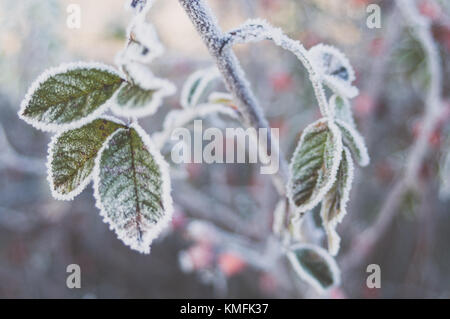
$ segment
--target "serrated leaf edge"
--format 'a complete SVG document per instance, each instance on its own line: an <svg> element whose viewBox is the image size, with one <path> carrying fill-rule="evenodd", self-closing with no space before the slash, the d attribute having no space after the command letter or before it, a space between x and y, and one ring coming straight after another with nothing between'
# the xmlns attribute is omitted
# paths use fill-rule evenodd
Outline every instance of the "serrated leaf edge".
<svg viewBox="0 0 450 319"><path fill-rule="evenodd" d="M287 257L298 276L313 287L317 291L322 294L332 288L340 285L340 270L335 260L326 250L321 247L311 244L306 244L302 243L300 244L296 244L290 247L287 253ZM328 264L332 274L333 280L333 284L329 287L325 287L317 280L304 269L298 261L294 251L301 249L309 249L313 250L324 259L327 264Z"/></svg>
<svg viewBox="0 0 450 319"><path fill-rule="evenodd" d="M327 118L321 118L306 127L302 134L301 138L294 152L289 167L290 177L287 187L287 194L290 204L294 209L296 214L300 214L310 210L320 203L326 194L331 188L335 182L336 178L342 155L343 144L340 130L334 123L333 121ZM314 200L310 200L308 204L303 204L297 207L293 200L292 188L294 160L302 145L303 145L304 139L309 130L312 130L318 123L326 123L333 136L333 143L336 147L333 156L333 162L330 171L330 177L328 181L317 194Z"/></svg>
<svg viewBox="0 0 450 319"><path fill-rule="evenodd" d="M35 91L46 81L52 76L77 69L88 68L109 72L117 76L124 80L124 75L112 67L102 63L96 62L73 62L71 63L64 63L56 67L52 67L48 69L40 75L38 77L31 85L21 103L18 113L19 118L23 120L37 129L48 132L61 132L62 130L75 129L93 121L106 111L111 105L112 97L90 114L84 118L65 124L46 124L23 115L24 111L28 106Z"/></svg>
<svg viewBox="0 0 450 319"><path fill-rule="evenodd" d="M115 228L114 222L109 218L106 211L103 206L99 192L100 174L100 164L102 153L108 146L109 141L119 132L127 129L119 129L107 139L96 157L93 172L93 185L95 202L96 206L99 210L104 222L108 224L110 229L114 231L119 239L126 245L135 250L141 253L146 254L150 253L150 246L152 242L169 224L172 219L173 211L173 203L171 195L171 184L168 164L164 159L157 148L153 144L148 134L135 122L130 125L128 129L135 129L149 152L158 166L161 173L162 185L162 201L165 212L164 216L155 224L151 230L147 230L142 239L142 243L138 244L126 236L125 232L122 231Z"/></svg>
<svg viewBox="0 0 450 319"><path fill-rule="evenodd" d="M350 192L352 184L354 177L354 166L350 151L344 145L344 152L346 160L348 164L347 179L346 183L342 192L342 196L340 199L340 205L341 211L339 215L332 219L326 222L327 218L326 213L322 206L320 213L322 220L322 224L324 228L328 238L328 249L329 253L333 256L337 255L340 248L340 237L336 230L337 224L341 223L347 212L346 206L349 200Z"/></svg>
<svg viewBox="0 0 450 319"><path fill-rule="evenodd" d="M176 92L176 88L174 84L166 79L155 78L147 84L148 88L143 88L137 84L133 84L144 90L156 90L152 97L151 102L144 106L139 108L130 108L131 102L129 102L124 105L120 105L117 100L117 97L121 89L126 85L131 83L123 83L121 87L116 91L113 97L114 102L111 107L112 112L118 116L129 117L134 117L138 118L153 115L159 108L162 105L163 99L174 94Z"/></svg>
<svg viewBox="0 0 450 319"><path fill-rule="evenodd" d="M49 184L51 192L52 197L57 200L66 201L71 201L83 191L92 180L93 171L89 176L76 188L72 191L66 194L62 194L58 193L55 189L54 182L54 177L52 173L52 169L51 164L53 160L54 152L54 148L59 138L64 134L69 131L74 129L65 129L52 137L50 142L48 146L48 150L46 166L47 170L47 180ZM98 119L103 119L119 124L126 125L121 120L110 116L102 116Z"/></svg>
<svg viewBox="0 0 450 319"><path fill-rule="evenodd" d="M364 139L357 130L353 128L349 125L343 121L341 120L336 119L335 122L339 125L343 127L349 132L353 139L360 153L360 159L358 159L356 155L355 161L361 166L364 167L370 164L370 156L369 156L367 148L365 144ZM349 149L351 150L350 146Z"/></svg>

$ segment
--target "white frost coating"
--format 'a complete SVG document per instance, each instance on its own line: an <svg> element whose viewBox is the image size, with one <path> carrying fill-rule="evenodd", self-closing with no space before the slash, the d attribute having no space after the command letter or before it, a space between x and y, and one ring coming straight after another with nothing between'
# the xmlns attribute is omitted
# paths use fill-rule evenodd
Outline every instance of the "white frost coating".
<svg viewBox="0 0 450 319"><path fill-rule="evenodd" d="M47 180L49 184L53 198L64 201L70 201L80 194L92 180L93 172L81 182L79 186L72 191L66 194L62 194L58 193L55 189L54 182L54 177L52 173L51 163L53 162L54 151L54 147L57 141L61 135L72 129L66 129L58 133L52 137L48 147L48 152L46 165L47 171ZM125 125L125 123L119 119L107 115L103 115L98 119L104 119L118 124Z"/></svg>
<svg viewBox="0 0 450 319"><path fill-rule="evenodd" d="M153 139L158 149L161 149L164 145L169 139L174 129L184 126L192 121L197 118L201 117L205 117L212 114L221 114L226 115L234 119L238 119L238 114L233 108L219 104L201 104L194 108L188 108L180 110L175 110L168 113L164 121L163 127L162 131L153 134Z"/></svg>
<svg viewBox="0 0 450 319"><path fill-rule="evenodd" d="M111 110L117 115L125 117L136 117L136 118L148 116L154 114L159 108L162 105L163 99L174 94L176 89L172 82L162 79L157 78L153 78L147 82L146 86L151 88L146 90L156 90L152 97L151 102L146 105L142 107L133 107L133 103L129 102L125 105L121 105L116 101L116 103L112 105ZM120 89L115 93L115 99L117 99L118 94Z"/></svg>
<svg viewBox="0 0 450 319"><path fill-rule="evenodd" d="M332 256L324 249L318 246L310 244L297 244L290 247L288 253L287 251L287 256L297 274L302 279L312 286L318 292L322 294L331 288L340 285L340 271L338 266L336 262ZM309 272L305 270L299 262L294 252L301 249L305 249L312 250L322 257L327 264L332 275L333 279L333 285L327 288L323 287L319 281L312 276Z"/></svg>
<svg viewBox="0 0 450 319"><path fill-rule="evenodd" d="M328 218L328 208L325 204L326 198L322 203L320 214L322 219L322 223L328 238L328 248L330 255L335 256L339 252L341 239L339 235L336 231L336 227L339 222L340 224L347 213L346 205L349 200L350 192L354 176L354 166L352 158L350 152L348 148L344 147L345 158L348 164L348 169L346 173L346 182L343 188L340 196L339 201L340 212L331 219Z"/></svg>
<svg viewBox="0 0 450 319"><path fill-rule="evenodd" d="M152 7L155 0L127 0L125 3L125 9L127 10L131 10L133 11L135 15L143 15L145 16L151 8Z"/></svg>
<svg viewBox="0 0 450 319"><path fill-rule="evenodd" d="M329 45L319 44L309 49L309 54L311 59L321 71L325 74L328 72L327 68L343 66L348 73L348 82L351 83L356 79L354 70L350 63L348 59L341 51L334 47ZM329 54L333 59L327 67L325 64L324 55ZM332 62L335 65L331 65Z"/></svg>
<svg viewBox="0 0 450 319"><path fill-rule="evenodd" d="M331 45L318 44L310 49L308 53L311 61L315 67L320 73L320 75L325 83L335 92L340 96L344 96L348 98L355 98L359 93L358 89L350 84L355 80L355 74L354 70L346 56L340 51ZM331 71L336 71L343 67L346 71L349 79L344 79L336 75L331 74ZM327 61L326 55L329 57Z"/></svg>
<svg viewBox="0 0 450 319"><path fill-rule="evenodd" d="M320 123L327 123L329 129L333 137L334 152L332 155L333 161L330 170L330 177L328 180L317 193L314 199L311 200L307 203L297 207L294 202L292 193L293 187L292 183L294 179L290 177L287 188L287 194L291 206L295 208L295 214L301 214L313 209L316 205L320 203L327 193L331 188L336 180L337 174L342 157L343 146L341 132L331 119L326 118L322 118L306 127L302 134L300 141L293 155L289 168L290 176L294 176L293 173L294 160L304 142L304 139L307 134L314 132L315 128L314 126Z"/></svg>
<svg viewBox="0 0 450 319"><path fill-rule="evenodd" d="M48 69L35 80L30 87L21 103L20 109L18 113L19 117L27 123L40 130L52 132L61 132L65 130L78 128L96 119L111 106L111 98L93 112L84 118L65 124L53 124L40 122L22 115L22 114L28 106L34 93L40 86L43 83L53 76L59 74L78 69L94 69L111 73L125 79L124 75L115 69L107 65L96 62L74 62L59 65L59 66Z"/></svg>
<svg viewBox="0 0 450 319"><path fill-rule="evenodd" d="M231 94L230 93L220 92L213 92L209 95L208 100L208 102L211 103L215 104L216 103L224 104L225 101L233 102L233 98Z"/></svg>
<svg viewBox="0 0 450 319"><path fill-rule="evenodd" d="M129 104L122 106L118 104L116 100L121 88L117 90L113 98L115 102L110 109L117 115L127 117L142 117L154 114L162 104L164 98L172 95L176 92L176 88L174 84L168 80L157 78L155 77L148 67L142 65L137 63L130 63L125 66L126 70L133 80L134 84L145 90L158 90L153 94L152 101L144 107L139 108L133 107Z"/></svg>
<svg viewBox="0 0 450 319"><path fill-rule="evenodd" d="M127 38L129 39L122 50L118 54L116 58L116 63L121 66L130 62L137 62L147 64L152 62L156 58L160 56L164 53L164 47L160 41L154 26L139 20L129 25L127 32Z"/></svg>
<svg viewBox="0 0 450 319"><path fill-rule="evenodd" d="M207 87L213 80L221 78L217 67L214 66L209 68L197 71L190 75L186 81L182 89L180 103L183 108L187 108L196 106Z"/></svg>
<svg viewBox="0 0 450 319"><path fill-rule="evenodd" d="M349 124L351 127L356 128L356 124L353 117L353 114L350 102L347 98L339 96L335 94L331 96L329 103L329 108L330 116L341 120ZM338 98L342 99L343 103L344 103L343 108L339 109L336 101Z"/></svg>
<svg viewBox="0 0 450 319"><path fill-rule="evenodd" d="M172 219L173 211L173 203L171 195L171 185L169 171L169 166L155 146L153 144L147 133L135 122L129 126L135 130L141 138L144 144L158 166L161 174L162 182L162 202L165 209L165 215L150 229L146 229L144 234L142 236L142 242L138 242L132 238L127 237L127 233L123 230L117 229L114 222L108 216L103 206L99 192L100 174L100 163L102 154L105 148L106 149L111 138L116 134L125 129L119 129L106 140L102 148L99 152L96 158L93 173L93 181L94 197L96 201L96 205L100 210L100 214L103 218L103 221L109 225L110 229L115 231L118 238L124 242L124 244L142 253L146 254L150 253L150 245L155 238L160 234L162 230L166 228Z"/></svg>
<svg viewBox="0 0 450 319"><path fill-rule="evenodd" d="M260 19L252 19L254 20L249 20L236 29L229 32L227 42L225 46L231 46L235 44L257 42L264 40L272 40L277 45L288 51L292 52L301 62L309 73L310 80L312 83L316 98L318 102L320 110L323 116L327 116L327 99L323 88L321 72L317 68L316 64L311 62L309 53L300 42L292 39L285 35L281 29L274 27L264 20Z"/></svg>
<svg viewBox="0 0 450 319"><path fill-rule="evenodd" d="M126 68L126 72L130 75L133 81L133 83L146 90L149 90L154 88L153 80L155 80L156 79L154 75L149 68L141 64L137 63L132 63L132 62L128 64L127 64L125 68Z"/></svg>
<svg viewBox="0 0 450 319"><path fill-rule="evenodd" d="M329 88L334 92L340 94L338 95L344 96L350 99L354 98L359 95L359 91L357 87L350 85L346 82L334 76L328 75L324 75L324 81Z"/></svg>
<svg viewBox="0 0 450 319"><path fill-rule="evenodd" d="M341 120L336 119L335 122L341 126L350 133L351 136L356 148L359 153L359 158L355 159L358 164L363 167L368 165L370 163L370 159L367 148L366 146L363 138L356 129L353 128L345 122Z"/></svg>

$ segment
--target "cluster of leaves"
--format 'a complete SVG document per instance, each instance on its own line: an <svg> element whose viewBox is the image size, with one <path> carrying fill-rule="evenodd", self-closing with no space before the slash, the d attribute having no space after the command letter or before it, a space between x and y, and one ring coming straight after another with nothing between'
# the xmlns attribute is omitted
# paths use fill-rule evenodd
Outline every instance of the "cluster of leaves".
<svg viewBox="0 0 450 319"><path fill-rule="evenodd" d="M323 226L328 237L328 250L331 255L337 255L340 244L340 239L335 229L346 213L346 208L353 178L353 160L363 167L369 164L369 156L361 136L357 131L349 99L358 96L358 89L351 84L355 79L354 70L343 53L331 46L320 44L306 50L301 43L286 36L281 29L272 26L264 20L257 19L248 21L238 28L229 32L227 36L226 47L238 43L247 43L271 40L277 45L293 53L305 67L309 74L320 111L323 117L305 128L291 161L289 179L287 187L289 206L282 199L274 214L274 232L283 233L285 214L292 209L291 223L296 228L300 227L303 215L320 203ZM333 258L321 248L315 245L310 245L300 251L307 249L308 253L298 253L298 246L288 247L288 257L299 277L321 290L329 288L338 284L337 266ZM327 85L332 94L328 100L323 85ZM296 236L289 234L288 243ZM311 264L317 265L312 271Z"/></svg>
<svg viewBox="0 0 450 319"><path fill-rule="evenodd" d="M295 209L296 214L302 215L311 210L321 202L321 216L324 228L328 237L328 248L331 255L336 255L339 249L340 239L335 229L346 213L346 208L353 178L353 163L354 159L361 166L369 165L369 157L361 135L357 131L350 104L348 99L357 95L357 89L351 86L354 76L353 70L347 59L337 49L323 45L318 45L309 50L311 62L321 76L322 80L334 93L328 102L326 116L311 124L303 132L301 138L292 158L290 169L291 173L288 188L290 202Z"/></svg>
<svg viewBox="0 0 450 319"><path fill-rule="evenodd" d="M21 105L19 116L28 123L39 129L56 133L49 146L48 167L48 180L54 197L61 200L71 200L77 195L93 180L96 203L104 219L124 243L141 252L148 253L152 241L170 221L172 213L172 204L168 166L147 134L135 121L128 125L113 117L104 115L108 109L117 115L136 118L154 113L161 104L163 98L175 92L174 86L168 81L156 78L142 63L146 63L161 53L161 46L151 25L144 23L143 17L147 9L143 6L138 6L135 18L128 29L128 42L124 49L118 56L118 65L123 72L99 63L70 63L46 71L33 83Z"/></svg>
<svg viewBox="0 0 450 319"><path fill-rule="evenodd" d="M156 78L145 65L164 52L152 25L145 22L145 16L151 5L144 0L133 0L130 4L136 14L127 31L127 43L116 59L119 70L97 63L71 63L46 71L31 87L22 103L19 115L23 120L39 129L56 133L49 146L48 167L48 179L54 198L70 201L93 180L96 203L104 219L124 243L141 252L148 253L152 241L171 220L172 208L168 165L160 154L160 150L175 127L184 126L195 118L213 114L225 114L236 119L239 113L230 94L223 92L214 92L208 96L207 102L201 103L212 82L220 77L216 67L195 72L184 85L181 98L182 110L170 112L165 121L163 131L154 135L155 144L135 120L129 125L113 117L104 115L109 110L116 115L135 119L155 113L164 98L175 92L175 87L167 80ZM327 289L339 283L339 270L332 256L338 253L340 239L335 229L345 214L353 177L353 160L362 166L369 164L369 157L361 135L357 131L349 100L358 94L357 88L352 86L355 76L351 65L341 52L330 46L318 45L308 50L262 20L252 20L230 33L226 46L269 39L279 46L294 53L308 70L323 117L305 128L291 161L288 187L288 201L298 219L321 202L321 215L328 238L329 253L314 244L297 244L287 249L287 256L299 276L319 290ZM276 214L274 229L283 228L283 219ZM327 100L323 83L334 93ZM285 200L279 209L285 213L289 208Z"/></svg>

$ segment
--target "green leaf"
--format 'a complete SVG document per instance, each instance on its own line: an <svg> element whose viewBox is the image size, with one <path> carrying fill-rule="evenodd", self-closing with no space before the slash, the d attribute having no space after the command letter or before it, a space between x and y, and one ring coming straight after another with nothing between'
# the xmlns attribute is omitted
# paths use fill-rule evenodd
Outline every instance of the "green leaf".
<svg viewBox="0 0 450 319"><path fill-rule="evenodd" d="M47 131L58 131L69 128L76 128L98 117L107 107L106 103L120 86L123 80L114 69L104 65L95 63L72 63L62 65L45 72L33 83L21 105L19 116L27 122L39 129Z"/></svg>
<svg viewBox="0 0 450 319"><path fill-rule="evenodd" d="M367 166L370 162L370 158L362 136L358 132L358 131L346 123L340 120L336 120L335 123L339 128L342 134L344 145L348 147L354 157L356 162L361 166Z"/></svg>
<svg viewBox="0 0 450 319"><path fill-rule="evenodd" d="M219 72L216 67L212 67L207 69L201 70L194 73L189 77L183 87L181 97L181 104L183 108L187 108L196 106L199 102L201 98L204 94L210 84L220 76Z"/></svg>
<svg viewBox="0 0 450 319"><path fill-rule="evenodd" d="M48 178L53 196L58 199L63 200L70 200L81 192L91 180L94 162L98 152L107 138L115 131L124 126L116 122L105 119L98 119L80 128L72 130L65 131L55 136L49 146L48 169Z"/></svg>
<svg viewBox="0 0 450 319"><path fill-rule="evenodd" d="M101 209L101 214L122 241L132 248L144 253L148 253L152 241L170 221L172 213L172 201L170 195L170 182L167 164L163 159L161 155L153 146L148 136L137 124L133 124L130 128L120 129L107 141L96 161L94 172L94 192L97 206Z"/></svg>
<svg viewBox="0 0 450 319"><path fill-rule="evenodd" d="M140 85L128 83L124 83L119 90L116 96L116 105L114 105L112 109L114 113L123 116L142 117L154 114L162 103L163 98L174 93L175 87L168 81L156 78L151 78L148 84L146 82L146 88L141 87Z"/></svg>
<svg viewBox="0 0 450 319"><path fill-rule="evenodd" d="M338 223L340 223L346 214L346 205L349 199L349 195L353 178L353 169L354 171L353 162L349 149L344 147L342 158L335 183L322 201L320 214L322 219L323 226L326 232L328 239L328 249L330 254L334 256L338 253L340 245L340 238L335 229Z"/></svg>
<svg viewBox="0 0 450 319"><path fill-rule="evenodd" d="M292 266L300 278L311 285L321 293L330 288L339 285L340 281L340 271L334 259L322 248L311 244L299 244L290 248L287 256Z"/></svg>
<svg viewBox="0 0 450 319"><path fill-rule="evenodd" d="M304 131L290 164L290 178L288 186L288 196L297 213L303 213L315 207L323 198L335 182L337 172L341 158L342 152L342 147L341 135L335 124L325 119L320 119L307 127Z"/></svg>

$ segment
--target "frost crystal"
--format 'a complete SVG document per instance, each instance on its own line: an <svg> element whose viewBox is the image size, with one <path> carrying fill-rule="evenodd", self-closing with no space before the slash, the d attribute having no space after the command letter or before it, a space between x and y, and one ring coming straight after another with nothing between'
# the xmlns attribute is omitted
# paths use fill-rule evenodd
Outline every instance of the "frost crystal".
<svg viewBox="0 0 450 319"><path fill-rule="evenodd" d="M235 44L242 43L258 42L264 40L272 40L275 44L292 53L295 55L308 71L319 106L322 115L327 116L327 99L323 88L321 75L315 64L310 61L310 54L299 41L294 40L285 35L281 29L274 27L264 20L258 19L253 20L249 20L238 28L228 32L228 37L225 46L231 46Z"/></svg>
<svg viewBox="0 0 450 319"><path fill-rule="evenodd" d="M116 130L124 126L124 123L114 118L104 116L80 128L71 130L67 130L55 135L52 139L49 145L47 162L48 180L53 197L59 200L71 200L76 196L83 191L87 184L91 181L94 162L98 152L107 138Z"/></svg>
<svg viewBox="0 0 450 319"><path fill-rule="evenodd" d="M101 63L89 62L78 62L65 64L49 69L39 76L29 89L22 103L18 113L20 118L40 130L58 132L68 129L80 127L90 122L107 110L110 99L123 81L123 77L118 71Z"/></svg>
<svg viewBox="0 0 450 319"><path fill-rule="evenodd" d="M129 40L122 51L118 55L115 62L119 65L124 65L130 62L137 62L146 64L151 62L156 58L160 56L164 53L164 48L159 39L156 31L152 24L142 22L130 25L127 31L127 37Z"/></svg>
<svg viewBox="0 0 450 319"><path fill-rule="evenodd" d="M358 89L350 84L355 80L355 73L350 63L343 53L334 47L322 44L318 44L310 49L308 52L310 59L317 70L319 70L320 74L327 85L335 92L339 95L349 98L353 98L359 94Z"/></svg>
<svg viewBox="0 0 450 319"><path fill-rule="evenodd" d="M329 112L331 117L335 117L337 119L341 120L351 126L351 127L356 129L356 124L354 120L350 102L347 98L341 97L337 95L333 95L330 99L329 104L330 110Z"/></svg>
<svg viewBox="0 0 450 319"><path fill-rule="evenodd" d="M309 125L305 130L291 160L290 169L290 177L288 185L288 194L292 207L295 207L295 211L301 215L315 207L324 197L336 181L337 172L341 161L343 145L340 131L336 125L329 119L323 118Z"/></svg>
<svg viewBox="0 0 450 319"><path fill-rule="evenodd" d="M103 219L125 244L142 253L149 253L151 243L171 221L173 209L168 165L143 129L139 127L137 123L133 123L129 128L120 129L107 140L96 158L94 169L94 194L97 206Z"/></svg>
<svg viewBox="0 0 450 319"><path fill-rule="evenodd" d="M144 117L155 113L162 103L163 99L175 93L176 89L172 83L163 79L156 78L149 69L136 63L132 63L127 66L127 71L133 79L135 84L129 83L125 83L117 92L115 96L116 104L112 106L112 111L118 115L128 117Z"/></svg>
<svg viewBox="0 0 450 319"><path fill-rule="evenodd" d="M201 70L200 70L192 74L186 81L184 85L182 90L180 103L183 108L187 108L196 106L210 83L216 79L220 78L220 74L216 66Z"/></svg>
<svg viewBox="0 0 450 319"><path fill-rule="evenodd" d="M327 290L340 284L340 271L334 259L323 248L309 244L298 244L290 247L287 256L292 266L300 278L305 281L313 287L320 293L322 293Z"/></svg>
<svg viewBox="0 0 450 319"><path fill-rule="evenodd" d="M338 253L340 245L340 238L336 231L337 224L341 222L347 212L346 207L348 201L353 179L354 167L350 152L345 146L344 148L343 155L338 174L337 179L334 186L327 194L322 202L321 210L320 214L322 219L323 226L328 236L328 247L330 254L334 256Z"/></svg>
<svg viewBox="0 0 450 319"><path fill-rule="evenodd" d="M344 144L348 147L355 158L355 161L361 166L367 166L370 162L370 158L362 136L356 130L346 123L340 120L334 121L341 131Z"/></svg>

